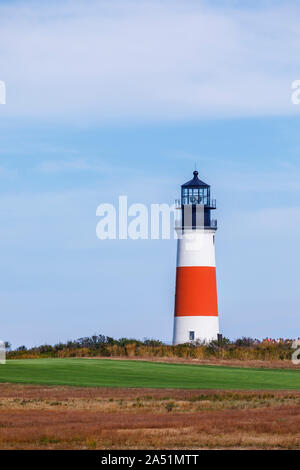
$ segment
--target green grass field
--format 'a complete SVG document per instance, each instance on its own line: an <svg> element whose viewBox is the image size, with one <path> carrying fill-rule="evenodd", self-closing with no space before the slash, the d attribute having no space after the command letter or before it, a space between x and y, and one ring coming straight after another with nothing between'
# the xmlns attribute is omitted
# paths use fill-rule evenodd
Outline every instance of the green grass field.
<svg viewBox="0 0 300 470"><path fill-rule="evenodd" d="M138 387L200 389L259 389L263 390L280 389L300 389L300 371L284 369L260 369L178 364L158 363L143 361L138 361L99 359L68 359L61 359L8 360L6 365L0 365L0 382L57 385L64 385L92 387Z"/></svg>

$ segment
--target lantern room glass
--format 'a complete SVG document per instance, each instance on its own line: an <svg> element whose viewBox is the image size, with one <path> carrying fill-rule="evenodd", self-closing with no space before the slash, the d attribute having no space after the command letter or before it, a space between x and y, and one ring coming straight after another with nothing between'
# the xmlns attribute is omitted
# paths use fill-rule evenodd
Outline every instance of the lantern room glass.
<svg viewBox="0 0 300 470"><path fill-rule="evenodd" d="M184 187L186 188L182 188L182 204L196 204L209 205L210 201L210 191L209 187L188 188Z"/></svg>

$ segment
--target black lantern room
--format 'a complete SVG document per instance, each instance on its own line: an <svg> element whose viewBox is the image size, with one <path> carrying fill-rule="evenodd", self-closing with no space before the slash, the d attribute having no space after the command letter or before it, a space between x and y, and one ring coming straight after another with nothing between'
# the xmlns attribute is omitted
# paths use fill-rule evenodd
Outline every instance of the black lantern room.
<svg viewBox="0 0 300 470"><path fill-rule="evenodd" d="M201 212L203 214L201 226L205 228L216 228L216 221L211 219L211 210L216 209L216 199L211 199L210 186L198 178L198 171L193 171L193 178L189 181L181 186L181 204L183 216L182 219L183 227L190 227L195 228L200 224L196 222L197 214ZM183 217L186 213L191 214L191 220L187 225L187 217Z"/></svg>

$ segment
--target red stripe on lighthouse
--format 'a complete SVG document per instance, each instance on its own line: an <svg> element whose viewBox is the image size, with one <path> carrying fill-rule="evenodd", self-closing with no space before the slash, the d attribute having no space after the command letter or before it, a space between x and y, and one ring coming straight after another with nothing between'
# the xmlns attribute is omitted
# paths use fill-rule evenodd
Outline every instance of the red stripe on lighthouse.
<svg viewBox="0 0 300 470"><path fill-rule="evenodd" d="M218 316L217 296L216 275L216 267L208 267L198 266L196 267L177 267L176 276L175 314L175 316Z"/></svg>

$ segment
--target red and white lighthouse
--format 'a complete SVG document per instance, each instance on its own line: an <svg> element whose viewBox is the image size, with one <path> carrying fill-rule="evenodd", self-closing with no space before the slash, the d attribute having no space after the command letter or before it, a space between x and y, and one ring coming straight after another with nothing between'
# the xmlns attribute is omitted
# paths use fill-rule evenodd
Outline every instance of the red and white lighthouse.
<svg viewBox="0 0 300 470"><path fill-rule="evenodd" d="M198 172L194 171L194 178L181 186L181 199L178 204L178 208L181 212L180 222L176 228L178 235L176 284L173 344L178 344L195 341L208 342L217 338L219 330L215 258L215 233L217 229L217 222L211 218L211 210L216 209L216 201L210 197L210 186L198 179Z"/></svg>

